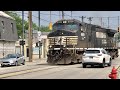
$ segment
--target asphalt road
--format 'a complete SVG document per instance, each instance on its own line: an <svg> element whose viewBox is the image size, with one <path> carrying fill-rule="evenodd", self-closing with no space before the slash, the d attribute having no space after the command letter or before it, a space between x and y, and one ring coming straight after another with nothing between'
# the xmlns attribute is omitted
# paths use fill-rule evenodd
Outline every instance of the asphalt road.
<svg viewBox="0 0 120 90"><path fill-rule="evenodd" d="M14 73L11 74L10 72L11 75L8 74L8 77L6 74L6 77L2 77L0 74L0 77L3 79L109 79L108 75L109 75L114 65L117 68L120 64L120 57L117 58L112 60L112 65L111 67L107 67L107 66L104 68L98 67L100 66L90 67L89 66L86 68L82 68L82 64L66 65L61 65L53 66L45 65L47 66L42 65L45 67L41 67L41 65L37 66L36 69L32 69L28 71L24 71L24 72L22 71L18 73L14 74Z"/></svg>

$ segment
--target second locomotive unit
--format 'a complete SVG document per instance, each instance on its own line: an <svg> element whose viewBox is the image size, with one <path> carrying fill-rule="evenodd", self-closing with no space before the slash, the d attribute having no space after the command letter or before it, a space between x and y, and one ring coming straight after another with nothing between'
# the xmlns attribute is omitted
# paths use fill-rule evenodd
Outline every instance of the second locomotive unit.
<svg viewBox="0 0 120 90"><path fill-rule="evenodd" d="M53 28L52 32L48 34L49 46L49 48L47 56L47 62L53 64L70 64L77 63L81 62L82 58L82 55L87 48L103 48L107 50L111 55L113 58L118 56L118 50L115 44L114 39L114 34L118 32L115 30L103 28L97 25L90 24L82 22L78 21L80 20L72 19L61 19L63 20L59 20L53 24Z"/></svg>

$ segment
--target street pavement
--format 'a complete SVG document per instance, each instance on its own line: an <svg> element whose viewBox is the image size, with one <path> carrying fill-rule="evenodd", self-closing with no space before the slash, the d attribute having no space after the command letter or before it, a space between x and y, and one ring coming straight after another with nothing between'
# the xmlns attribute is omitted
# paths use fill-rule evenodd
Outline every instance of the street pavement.
<svg viewBox="0 0 120 90"><path fill-rule="evenodd" d="M89 67L89 66L86 68L82 68L82 64L66 65L45 65L43 68L41 63L40 65L39 63L39 67L38 67L35 69L31 69L31 71L27 71L27 73L21 72L21 74L19 73L15 75L12 75L8 77L2 77L2 79L111 79L108 76L110 73L114 65L116 69L120 64L120 57L119 57L113 60L112 61L112 66L110 67L101 68L97 66L95 67Z"/></svg>
<svg viewBox="0 0 120 90"><path fill-rule="evenodd" d="M3 74L7 73L20 71L25 70L37 68L40 68L48 66L47 62L46 64L46 59L40 59L42 60L38 59L36 60L32 60L34 61L30 62L27 60L26 59L25 65L16 66L12 66L0 67L0 75Z"/></svg>
<svg viewBox="0 0 120 90"><path fill-rule="evenodd" d="M43 61L44 63L43 64L39 62L38 64L39 59L38 61L34 61L31 65L31 63L29 63L27 68L31 68L31 70L27 71L22 71L18 73L17 74L13 73L8 74L0 75L0 78L5 79L111 79L108 76L110 73L114 65L116 69L120 64L120 57L117 58L113 60L112 61L112 66L110 67L101 68L97 66L95 67L82 68L82 64L66 65L49 65L44 61ZM36 69L32 69L33 67ZM22 67L21 65L20 67ZM27 63L26 64L27 66ZM7 77L4 77L5 76Z"/></svg>

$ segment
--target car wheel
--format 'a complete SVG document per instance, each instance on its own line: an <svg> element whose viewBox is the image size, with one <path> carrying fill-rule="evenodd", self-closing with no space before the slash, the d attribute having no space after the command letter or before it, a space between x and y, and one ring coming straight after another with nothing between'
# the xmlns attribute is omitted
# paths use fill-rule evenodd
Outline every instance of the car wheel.
<svg viewBox="0 0 120 90"><path fill-rule="evenodd" d="M16 60L15 65L16 66L18 66L18 62Z"/></svg>
<svg viewBox="0 0 120 90"><path fill-rule="evenodd" d="M108 66L111 66L111 58L108 64Z"/></svg>
<svg viewBox="0 0 120 90"><path fill-rule="evenodd" d="M105 61L103 59L103 63L101 65L102 68L106 67L105 66Z"/></svg>
<svg viewBox="0 0 120 90"><path fill-rule="evenodd" d="M25 59L22 64L25 65Z"/></svg>
<svg viewBox="0 0 120 90"><path fill-rule="evenodd" d="M82 64L84 69L85 67L86 69L86 64Z"/></svg>

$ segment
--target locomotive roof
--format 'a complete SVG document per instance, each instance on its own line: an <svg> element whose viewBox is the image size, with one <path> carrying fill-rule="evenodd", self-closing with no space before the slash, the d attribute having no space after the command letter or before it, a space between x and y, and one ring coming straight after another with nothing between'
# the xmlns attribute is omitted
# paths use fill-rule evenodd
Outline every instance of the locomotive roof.
<svg viewBox="0 0 120 90"><path fill-rule="evenodd" d="M105 29L107 32L107 30L111 32L116 33L117 31L118 30L109 29L101 27L101 26L88 23L82 22L80 20L74 19L60 19L62 20L58 20L56 23L60 21L65 21L63 20L70 21L74 21L83 25L87 24L88 25L92 25L96 27L97 28Z"/></svg>

